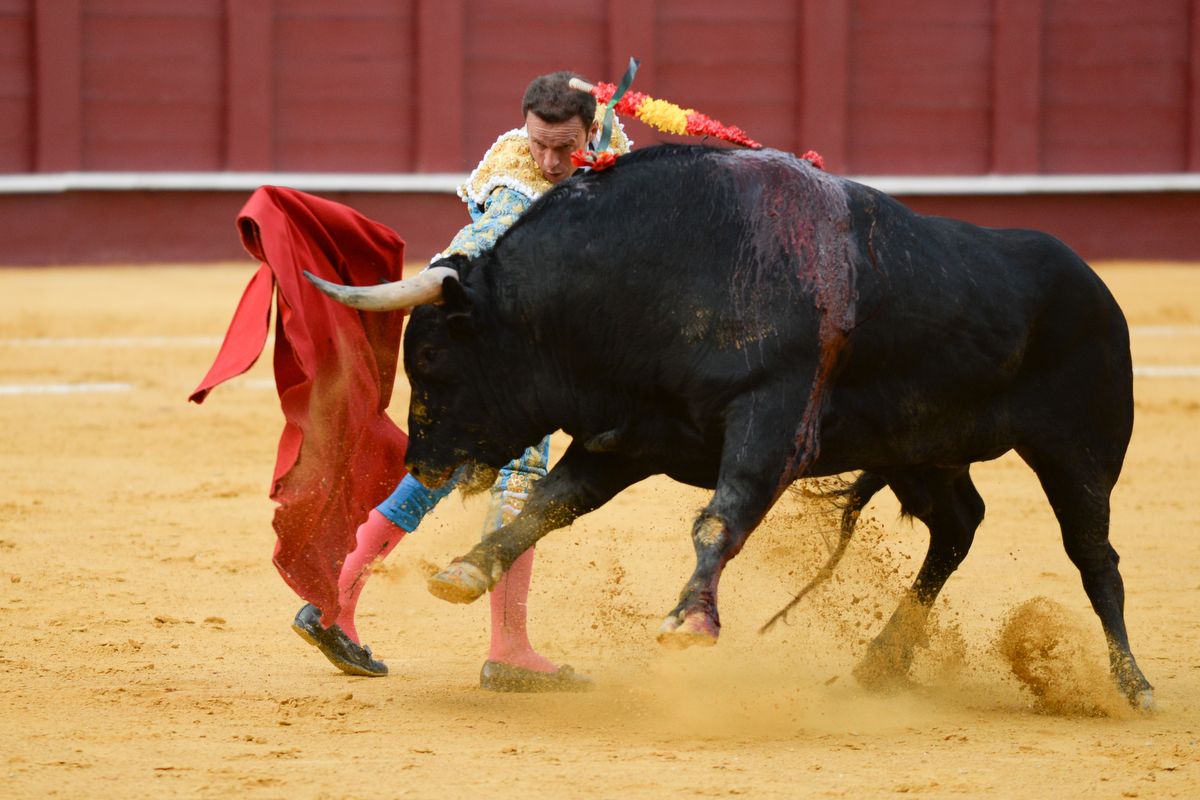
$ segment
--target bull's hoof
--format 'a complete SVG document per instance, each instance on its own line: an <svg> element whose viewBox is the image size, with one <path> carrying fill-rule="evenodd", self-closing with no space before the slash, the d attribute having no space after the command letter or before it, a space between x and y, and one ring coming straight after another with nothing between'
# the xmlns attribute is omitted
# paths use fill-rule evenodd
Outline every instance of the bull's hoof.
<svg viewBox="0 0 1200 800"><path fill-rule="evenodd" d="M1131 706L1136 710L1148 714L1157 711L1157 706L1152 689L1147 688L1139 691L1129 698Z"/></svg>
<svg viewBox="0 0 1200 800"><path fill-rule="evenodd" d="M674 614L668 616L660 626L657 638L658 643L672 649L683 649L695 646L703 646L707 647L716 645L719 634L719 626L705 613L698 611L688 614L682 621Z"/></svg>
<svg viewBox="0 0 1200 800"><path fill-rule="evenodd" d="M1150 713L1156 710L1156 705L1152 686L1133 660L1132 655L1119 655L1115 657L1110 656L1110 667L1117 686L1120 691L1134 710L1145 713Z"/></svg>
<svg viewBox="0 0 1200 800"><path fill-rule="evenodd" d="M474 601L488 591L490 584L485 574L478 568L471 564L461 561L455 561L446 568L429 578L427 584L428 590L436 597L449 602L466 604Z"/></svg>
<svg viewBox="0 0 1200 800"><path fill-rule="evenodd" d="M853 675L860 685L872 691L889 692L911 687L912 683L908 676L908 671L912 661L912 647L872 644L865 655L853 669Z"/></svg>

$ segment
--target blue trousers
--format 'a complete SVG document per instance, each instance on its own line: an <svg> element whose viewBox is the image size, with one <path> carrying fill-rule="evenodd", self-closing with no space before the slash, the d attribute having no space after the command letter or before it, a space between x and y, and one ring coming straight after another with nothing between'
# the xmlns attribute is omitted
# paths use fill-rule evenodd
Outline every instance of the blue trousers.
<svg viewBox="0 0 1200 800"><path fill-rule="evenodd" d="M497 480L492 489L492 501L484 531L493 530L511 521L521 510L532 484L546 475L549 456L549 436L540 443L526 450L521 457L510 462L501 469ZM406 475L393 492L376 510L400 528L410 532L415 531L422 519L446 496L454 489L461 477L457 473L447 483L435 490L430 490L410 474Z"/></svg>

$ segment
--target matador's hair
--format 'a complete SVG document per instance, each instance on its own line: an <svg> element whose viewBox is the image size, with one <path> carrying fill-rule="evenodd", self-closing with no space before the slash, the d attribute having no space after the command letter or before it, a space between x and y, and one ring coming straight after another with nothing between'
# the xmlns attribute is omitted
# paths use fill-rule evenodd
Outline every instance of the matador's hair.
<svg viewBox="0 0 1200 800"><path fill-rule="evenodd" d="M539 117L549 123L561 123L578 116L586 132L596 117L596 100L591 93L570 88L568 81L572 78L580 78L579 74L569 71L560 71L539 76L531 81L524 93L522 104L522 114L523 118L531 111Z"/></svg>

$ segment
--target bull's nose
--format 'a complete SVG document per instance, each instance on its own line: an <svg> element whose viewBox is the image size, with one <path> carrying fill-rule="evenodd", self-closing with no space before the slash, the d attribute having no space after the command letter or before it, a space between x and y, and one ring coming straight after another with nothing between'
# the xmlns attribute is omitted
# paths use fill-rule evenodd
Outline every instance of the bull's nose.
<svg viewBox="0 0 1200 800"><path fill-rule="evenodd" d="M419 465L412 465L406 465L408 472L427 489L437 489L444 485L449 479L453 471L448 468L441 471L430 470Z"/></svg>

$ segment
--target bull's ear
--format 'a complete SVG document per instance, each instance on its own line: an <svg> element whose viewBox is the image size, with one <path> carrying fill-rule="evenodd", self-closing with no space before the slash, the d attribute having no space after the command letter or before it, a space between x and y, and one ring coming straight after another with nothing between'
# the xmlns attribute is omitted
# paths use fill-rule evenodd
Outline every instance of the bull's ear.
<svg viewBox="0 0 1200 800"><path fill-rule="evenodd" d="M442 305L446 318L448 329L452 337L459 338L465 338L474 332L474 326L472 310L473 306L471 298L466 288L456 279L448 276L443 282L442 286L443 292Z"/></svg>
<svg viewBox="0 0 1200 800"><path fill-rule="evenodd" d="M460 275L464 274L469 263L470 259L463 254L459 253L454 253L447 256L439 258L429 264L430 267L439 266L447 267L456 270Z"/></svg>

